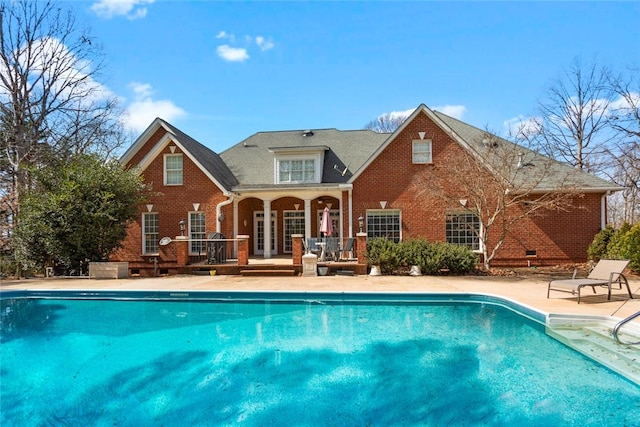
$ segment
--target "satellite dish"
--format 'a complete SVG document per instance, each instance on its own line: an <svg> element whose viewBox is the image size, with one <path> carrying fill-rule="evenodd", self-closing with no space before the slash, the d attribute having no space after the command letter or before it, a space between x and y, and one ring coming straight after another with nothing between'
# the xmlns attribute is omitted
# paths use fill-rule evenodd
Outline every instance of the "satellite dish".
<svg viewBox="0 0 640 427"><path fill-rule="evenodd" d="M169 237L164 237L159 241L159 245L163 246L167 245L172 242L172 239Z"/></svg>

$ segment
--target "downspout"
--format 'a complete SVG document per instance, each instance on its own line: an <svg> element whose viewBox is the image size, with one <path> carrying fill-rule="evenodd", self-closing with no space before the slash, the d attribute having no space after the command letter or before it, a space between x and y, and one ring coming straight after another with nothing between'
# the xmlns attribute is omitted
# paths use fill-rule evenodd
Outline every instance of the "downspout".
<svg viewBox="0 0 640 427"><path fill-rule="evenodd" d="M608 191L602 195L601 198L601 229L605 228L607 224L607 198L611 193L611 191Z"/></svg>
<svg viewBox="0 0 640 427"><path fill-rule="evenodd" d="M228 205L232 203L234 199L234 194L232 193L228 193L224 195L230 198L224 201L219 203L216 207L216 219L217 217L216 226L216 232L220 233L221 231L221 224L224 218L221 211L223 206L224 206ZM236 221L236 218L234 218L234 221Z"/></svg>

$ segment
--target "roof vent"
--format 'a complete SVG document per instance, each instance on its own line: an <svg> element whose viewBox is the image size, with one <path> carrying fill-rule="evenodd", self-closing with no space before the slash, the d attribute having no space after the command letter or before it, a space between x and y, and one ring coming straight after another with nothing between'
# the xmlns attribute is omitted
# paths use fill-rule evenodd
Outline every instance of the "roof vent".
<svg viewBox="0 0 640 427"><path fill-rule="evenodd" d="M310 137L314 135L313 131L309 130L305 130L302 135L305 137Z"/></svg>

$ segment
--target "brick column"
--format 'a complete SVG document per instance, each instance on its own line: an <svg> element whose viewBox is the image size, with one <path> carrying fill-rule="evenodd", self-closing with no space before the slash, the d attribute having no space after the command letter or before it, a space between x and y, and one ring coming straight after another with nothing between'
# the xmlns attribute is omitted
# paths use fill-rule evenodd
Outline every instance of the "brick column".
<svg viewBox="0 0 640 427"><path fill-rule="evenodd" d="M177 236L171 244L175 244L176 254L177 268L181 268L185 267L188 263L189 259L189 242L187 236Z"/></svg>
<svg viewBox="0 0 640 427"><path fill-rule="evenodd" d="M367 264L366 256L366 252L367 234L363 232L364 233L356 233L356 249L358 264Z"/></svg>
<svg viewBox="0 0 640 427"><path fill-rule="evenodd" d="M294 234L290 237L292 237L292 257L293 265L298 265L302 264L302 257L304 253L303 242L304 235L300 234Z"/></svg>
<svg viewBox="0 0 640 427"><path fill-rule="evenodd" d="M249 237L251 236L245 235L239 235L236 237L238 240L238 252L237 257L238 261L238 265L248 265L249 251Z"/></svg>

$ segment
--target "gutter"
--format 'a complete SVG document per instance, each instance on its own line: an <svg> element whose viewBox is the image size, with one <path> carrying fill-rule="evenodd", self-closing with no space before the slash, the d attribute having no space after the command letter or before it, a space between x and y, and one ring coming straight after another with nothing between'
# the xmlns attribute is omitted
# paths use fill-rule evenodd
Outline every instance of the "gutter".
<svg viewBox="0 0 640 427"><path fill-rule="evenodd" d="M216 225L216 232L220 233L221 231L221 224L224 218L221 211L223 206L225 206L231 204L234 200L234 193L228 193L224 194L229 198L226 200L216 205L216 216L217 220Z"/></svg>

